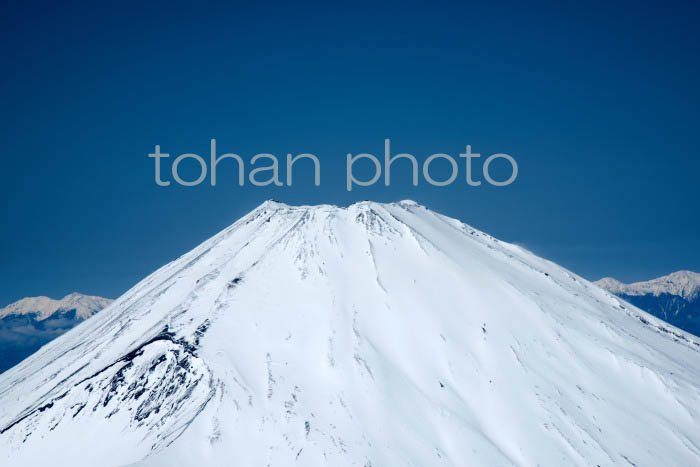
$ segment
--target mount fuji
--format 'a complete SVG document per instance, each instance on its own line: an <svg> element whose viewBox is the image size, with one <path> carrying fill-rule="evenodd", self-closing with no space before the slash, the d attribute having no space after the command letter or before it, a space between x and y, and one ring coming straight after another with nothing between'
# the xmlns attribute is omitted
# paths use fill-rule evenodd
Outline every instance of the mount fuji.
<svg viewBox="0 0 700 467"><path fill-rule="evenodd" d="M328 205L295 207L269 201L188 253L157 270L96 315L51 342L0 377L0 464L11 466L362 466L687 466L700 464L700 344L697 338L671 326L555 264L410 201L388 204L362 202L343 208Z"/></svg>

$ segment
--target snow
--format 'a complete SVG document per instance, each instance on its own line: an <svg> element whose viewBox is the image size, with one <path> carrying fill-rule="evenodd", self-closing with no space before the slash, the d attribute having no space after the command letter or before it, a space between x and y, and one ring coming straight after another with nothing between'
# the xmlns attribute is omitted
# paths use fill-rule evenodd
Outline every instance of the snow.
<svg viewBox="0 0 700 467"><path fill-rule="evenodd" d="M696 273L691 271L677 271L677 272L655 279L647 281L629 284L625 284L613 278L607 277L595 282L599 286L615 294L638 295L646 295L648 294L656 296L663 294L677 295L686 299L692 299L697 296L700 291L700 273Z"/></svg>
<svg viewBox="0 0 700 467"><path fill-rule="evenodd" d="M83 319L88 318L98 311L110 304L113 300L96 296L90 296L74 292L59 300L57 300L44 296L24 298L11 304L4 308L0 309L0 319L12 315L17 315L36 314L36 319L40 321L46 319L58 311L76 310L76 317Z"/></svg>
<svg viewBox="0 0 700 467"><path fill-rule="evenodd" d="M295 207L269 201L214 237L150 275L100 313L66 333L0 377L0 463L4 465L206 466L255 465L412 466L516 465L521 466L694 465L700 464L700 344L690 335L668 325L559 266L412 202L385 204L365 202L342 208L328 205Z"/></svg>

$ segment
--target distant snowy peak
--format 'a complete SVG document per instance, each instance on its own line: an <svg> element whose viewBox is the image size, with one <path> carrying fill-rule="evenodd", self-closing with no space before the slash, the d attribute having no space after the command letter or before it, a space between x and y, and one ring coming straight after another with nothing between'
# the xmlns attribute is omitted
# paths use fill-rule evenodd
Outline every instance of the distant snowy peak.
<svg viewBox="0 0 700 467"><path fill-rule="evenodd" d="M662 277L647 281L628 284L623 283L611 277L607 277L595 282L595 284L615 294L638 295L650 295L658 296L662 294L676 295L687 299L691 299L697 296L700 292L700 274L692 271L679 271Z"/></svg>
<svg viewBox="0 0 700 467"><path fill-rule="evenodd" d="M605 277L593 283L613 293L617 293L623 290L627 285L616 279L611 277Z"/></svg>
<svg viewBox="0 0 700 467"><path fill-rule="evenodd" d="M27 315L34 314L39 321L46 319L58 311L64 311L75 310L77 317L83 319L88 318L98 311L109 305L114 300L96 296L90 296L74 292L59 300L44 296L24 298L11 304L4 308L0 309L0 319L13 315Z"/></svg>

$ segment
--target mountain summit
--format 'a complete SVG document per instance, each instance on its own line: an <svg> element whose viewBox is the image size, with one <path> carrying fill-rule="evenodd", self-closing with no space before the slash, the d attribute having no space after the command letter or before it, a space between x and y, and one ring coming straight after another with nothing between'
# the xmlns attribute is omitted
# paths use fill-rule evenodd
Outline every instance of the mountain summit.
<svg viewBox="0 0 700 467"><path fill-rule="evenodd" d="M526 466L695 465L700 461L700 345L694 337L668 325L555 264L410 201L391 204L364 202L341 208L327 205L294 207L268 201L214 237L150 275L93 318L55 340L0 377L0 461L3 465L140 466L292 466L417 466L512 465Z"/></svg>

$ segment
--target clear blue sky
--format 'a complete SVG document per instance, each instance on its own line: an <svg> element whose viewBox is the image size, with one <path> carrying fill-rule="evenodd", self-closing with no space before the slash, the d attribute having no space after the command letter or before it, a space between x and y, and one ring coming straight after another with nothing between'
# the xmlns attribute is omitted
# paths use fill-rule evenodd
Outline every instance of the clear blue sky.
<svg viewBox="0 0 700 467"><path fill-rule="evenodd" d="M20 2L4 5L0 17L2 162L0 252L0 307L23 296L44 295L59 297L73 291L115 297L161 265L187 251L270 197L289 203L348 203L364 199L388 201L410 198L555 261L591 280L610 274L626 281L647 279L681 269L700 270L699 157L700 114L700 8L696 2L600 2L576 6L487 2L458 6L442 2L358 3L344 7L319 4L222 5L175 1L161 5L124 2L97 5ZM468 144L481 154L504 152L515 156L521 170L515 183L507 187L469 187L457 182L448 187L410 186L406 171L396 170L392 185L345 191L345 153L382 152L384 138L391 138L394 149L423 159L435 151L457 155ZM314 152L322 162L322 184L318 188L300 171L293 188L238 187L220 171L218 187L157 187L153 181L153 160L146 157L158 143L164 152L208 154L209 138L216 138L221 152L235 152L247 159L257 153Z"/></svg>

